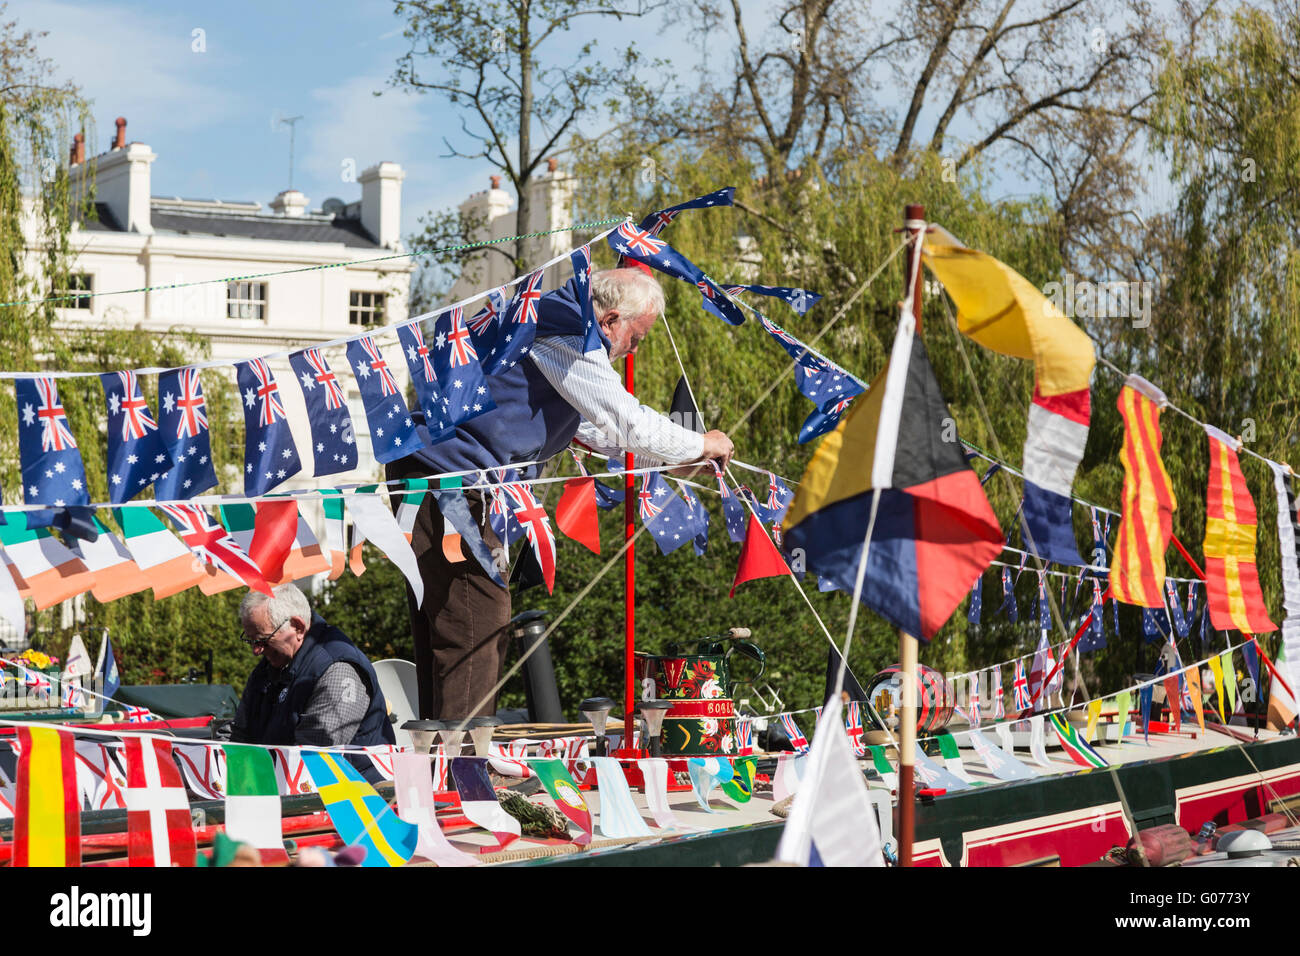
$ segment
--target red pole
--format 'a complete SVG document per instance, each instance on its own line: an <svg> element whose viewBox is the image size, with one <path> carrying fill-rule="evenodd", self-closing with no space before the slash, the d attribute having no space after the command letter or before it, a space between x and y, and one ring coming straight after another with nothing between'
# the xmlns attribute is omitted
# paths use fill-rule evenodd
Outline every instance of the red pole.
<svg viewBox="0 0 1300 956"><path fill-rule="evenodd" d="M630 453L625 453L625 505L624 509L626 550L625 557L625 696L623 749L628 750L632 749L633 717L636 698L635 691L634 658L635 634L635 548L633 540L636 531L635 522L636 518L634 478L631 472L634 466L634 456ZM634 355L629 353L625 358L625 387L629 394L635 395L634 372Z"/></svg>

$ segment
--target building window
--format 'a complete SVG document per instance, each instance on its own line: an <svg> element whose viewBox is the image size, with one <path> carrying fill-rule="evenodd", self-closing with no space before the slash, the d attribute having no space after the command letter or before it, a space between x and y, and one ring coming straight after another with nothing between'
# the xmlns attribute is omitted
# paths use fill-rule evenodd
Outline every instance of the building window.
<svg viewBox="0 0 1300 956"><path fill-rule="evenodd" d="M236 281L227 283L227 318L262 320L267 319L267 284L263 282Z"/></svg>
<svg viewBox="0 0 1300 956"><path fill-rule="evenodd" d="M382 325L384 320L385 294L380 292L351 291L349 306L349 324L366 326L373 325Z"/></svg>
<svg viewBox="0 0 1300 956"><path fill-rule="evenodd" d="M90 311L92 299L89 295L77 295L81 293L93 293L93 275L86 273L75 273L69 275L65 288L56 289L54 293L55 297L73 296L78 298L60 298L55 305L60 308L85 310Z"/></svg>

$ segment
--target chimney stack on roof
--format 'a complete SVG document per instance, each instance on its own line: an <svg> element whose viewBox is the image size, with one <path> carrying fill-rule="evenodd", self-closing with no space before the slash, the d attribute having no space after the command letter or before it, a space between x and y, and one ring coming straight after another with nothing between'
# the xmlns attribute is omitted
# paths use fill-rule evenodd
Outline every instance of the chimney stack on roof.
<svg viewBox="0 0 1300 956"><path fill-rule="evenodd" d="M492 175L490 178L490 187L494 190L500 189L501 179L500 175Z"/></svg>
<svg viewBox="0 0 1300 956"><path fill-rule="evenodd" d="M73 137L73 144L70 151L70 165L76 165L85 162L85 151L84 134L79 132Z"/></svg>
<svg viewBox="0 0 1300 956"><path fill-rule="evenodd" d="M125 132L127 121L124 117L119 117L115 119L116 133L112 148L115 150L126 146Z"/></svg>
<svg viewBox="0 0 1300 956"><path fill-rule="evenodd" d="M551 174L555 173L558 167L558 159L555 157L550 157L547 161L547 169Z"/></svg>

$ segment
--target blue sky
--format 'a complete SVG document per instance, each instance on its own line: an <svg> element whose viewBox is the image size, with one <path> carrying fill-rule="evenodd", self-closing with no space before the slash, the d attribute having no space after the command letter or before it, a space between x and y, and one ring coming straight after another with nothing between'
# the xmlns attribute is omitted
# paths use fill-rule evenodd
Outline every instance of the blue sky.
<svg viewBox="0 0 1300 956"><path fill-rule="evenodd" d="M288 185L289 132L273 123L276 116L303 115L297 127L295 182L317 209L324 198L359 199L360 187L342 179L343 162L351 159L358 170L384 159L399 162L408 173L403 188L403 234L415 232L419 214L455 205L469 193L485 188L493 170L485 161L444 158L443 136L459 131L459 119L438 94L415 95L386 86L394 64L407 47L390 0L355 0L325 3L302 0L151 3L126 0L11 0L7 12L25 28L49 33L37 45L62 76L79 84L92 101L96 119L90 147L102 151L111 143L116 115L128 118L128 139L148 143L159 156L152 169L154 194L267 202ZM611 28L595 18L586 19L564 40L575 45L588 38L579 29L604 29L601 46L611 50L633 36L648 55L671 57L678 76L687 81L705 63L699 33L684 34L657 13L643 29ZM1140 206L1145 211L1169 201L1168 189L1158 168ZM745 7L754 36L768 26L766 11L776 0L750 0ZM1034 187L999 170L991 183L994 193L1021 195ZM902 104L896 77L879 76L879 97ZM725 57L709 45L707 66L719 70L730 57L730 36ZM203 30L204 52L194 52L194 30Z"/></svg>
<svg viewBox="0 0 1300 956"><path fill-rule="evenodd" d="M167 5L123 0L17 0L7 10L24 28L47 32L38 47L63 77L76 82L93 102L95 129L91 147L100 152L112 143L115 116L128 118L127 139L147 143L158 156L152 168L153 194L267 202L288 185L289 132L274 127L274 116L303 115L296 134L295 186L305 192L316 209L325 198L359 199L360 186L342 180L343 162L353 159L358 170L384 159L399 162L408 174L403 186L403 233L413 232L418 213L455 205L470 192L485 188L492 170L486 162L443 158L442 134L460 129L451 108L435 94L419 96L389 89L386 82L406 44L390 0L355 0L347 3L269 2L177 3ZM192 51L195 29L203 29L206 52Z"/></svg>

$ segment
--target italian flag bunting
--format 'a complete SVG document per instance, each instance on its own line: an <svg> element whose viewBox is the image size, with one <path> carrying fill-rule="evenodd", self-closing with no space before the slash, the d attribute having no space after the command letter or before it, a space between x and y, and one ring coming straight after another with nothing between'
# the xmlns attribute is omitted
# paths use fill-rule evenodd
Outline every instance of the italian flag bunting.
<svg viewBox="0 0 1300 956"><path fill-rule="evenodd" d="M281 823L281 805L275 769L269 751L249 745L225 744L224 749L226 757L226 782L227 786L225 831L228 838L250 845L260 852L264 863L288 863L288 857L284 847Z"/></svg>

